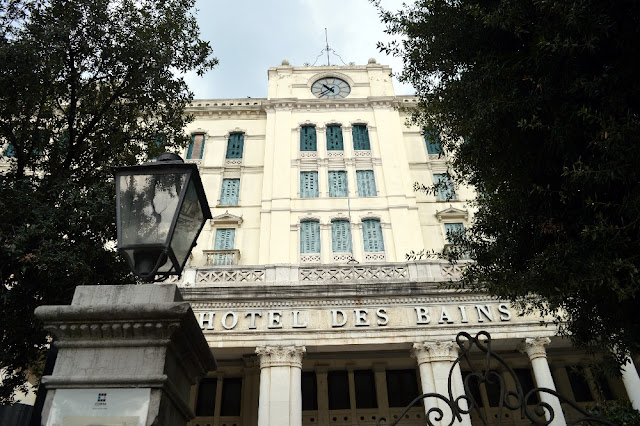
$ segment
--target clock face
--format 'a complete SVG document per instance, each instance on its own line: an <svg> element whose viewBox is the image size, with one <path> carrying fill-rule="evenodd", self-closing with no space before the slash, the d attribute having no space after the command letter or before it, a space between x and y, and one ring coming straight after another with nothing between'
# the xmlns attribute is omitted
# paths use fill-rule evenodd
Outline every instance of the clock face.
<svg viewBox="0 0 640 426"><path fill-rule="evenodd" d="M323 99L327 98L334 99L344 98L350 94L350 87L348 83L341 79L334 77L326 77L318 80L312 85L311 90L316 97Z"/></svg>

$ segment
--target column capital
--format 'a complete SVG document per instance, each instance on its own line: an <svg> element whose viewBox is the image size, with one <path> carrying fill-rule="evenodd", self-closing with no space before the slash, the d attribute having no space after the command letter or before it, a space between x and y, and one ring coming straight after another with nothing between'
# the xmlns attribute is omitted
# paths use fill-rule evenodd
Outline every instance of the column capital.
<svg viewBox="0 0 640 426"><path fill-rule="evenodd" d="M427 347L425 342L421 343L414 343L411 352L411 356L417 360L418 365L431 362L431 358Z"/></svg>
<svg viewBox="0 0 640 426"><path fill-rule="evenodd" d="M453 341L427 341L426 342L416 343L413 346L412 355L418 362L419 365L426 362L449 361L455 361L458 355L458 351Z"/></svg>
<svg viewBox="0 0 640 426"><path fill-rule="evenodd" d="M533 360L541 357L545 358L547 357L546 352L545 345L548 345L552 340L548 337L538 337L534 338L527 338L522 341L518 346L518 350L523 353L525 353L529 356L530 360Z"/></svg>
<svg viewBox="0 0 640 426"><path fill-rule="evenodd" d="M260 369L270 367L285 366L301 368L303 356L306 352L306 348L303 346L262 346L256 348L256 353L260 359Z"/></svg>

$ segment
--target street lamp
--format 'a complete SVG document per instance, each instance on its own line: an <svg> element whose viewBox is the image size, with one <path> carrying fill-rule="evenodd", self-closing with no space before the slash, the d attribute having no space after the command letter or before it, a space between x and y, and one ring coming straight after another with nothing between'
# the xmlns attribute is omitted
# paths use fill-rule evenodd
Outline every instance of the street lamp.
<svg viewBox="0 0 640 426"><path fill-rule="evenodd" d="M180 156L170 153L164 153L154 161L135 166L115 168L118 249L124 256L135 274L143 281L152 282L158 277L161 281L171 275L180 275L202 229L206 220L212 218L210 210L196 164L185 164Z"/></svg>

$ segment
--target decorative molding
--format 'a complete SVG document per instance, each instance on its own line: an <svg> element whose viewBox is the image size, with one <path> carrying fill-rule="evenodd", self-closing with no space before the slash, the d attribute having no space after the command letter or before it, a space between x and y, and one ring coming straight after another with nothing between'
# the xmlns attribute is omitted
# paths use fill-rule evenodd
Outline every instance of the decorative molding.
<svg viewBox="0 0 640 426"><path fill-rule="evenodd" d="M255 352L259 357L260 369L285 366L286 367L301 368L303 357L306 352L305 346L262 346L256 348Z"/></svg>
<svg viewBox="0 0 640 426"><path fill-rule="evenodd" d="M444 220L453 219L461 219L468 220L469 215L468 210L464 210L455 208L450 204L448 208L440 211L436 211L436 215L437 219L441 222Z"/></svg>
<svg viewBox="0 0 640 426"><path fill-rule="evenodd" d="M533 360L542 357L547 358L545 346L551 342L550 338L546 337L536 337L534 338L525 338L518 346L519 351L528 355L530 360Z"/></svg>
<svg viewBox="0 0 640 426"><path fill-rule="evenodd" d="M210 221L211 227L215 227L223 225L235 225L239 226L242 224L243 220L242 216L238 216L231 214L226 210L223 214L213 217Z"/></svg>
<svg viewBox="0 0 640 426"><path fill-rule="evenodd" d="M431 357L426 343L424 342L422 343L414 343L411 352L411 357L415 359L419 365L426 363L431 363Z"/></svg>
<svg viewBox="0 0 640 426"><path fill-rule="evenodd" d="M427 351L428 350L431 362L447 361L451 362L455 361L458 355L457 349L453 341L429 341L421 343Z"/></svg>

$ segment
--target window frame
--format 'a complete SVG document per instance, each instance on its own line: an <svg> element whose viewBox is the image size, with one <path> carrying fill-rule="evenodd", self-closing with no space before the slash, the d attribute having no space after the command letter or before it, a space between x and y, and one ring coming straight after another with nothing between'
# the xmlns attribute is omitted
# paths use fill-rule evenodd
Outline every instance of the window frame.
<svg viewBox="0 0 640 426"><path fill-rule="evenodd" d="M239 204L240 182L240 178L223 178L221 185L219 204L221 206L238 206ZM235 187L235 199L230 201L236 201L232 204L225 201L228 201L225 195L225 183L228 183L232 181L237 181L237 185Z"/></svg>

